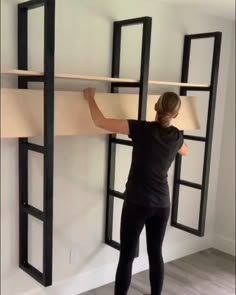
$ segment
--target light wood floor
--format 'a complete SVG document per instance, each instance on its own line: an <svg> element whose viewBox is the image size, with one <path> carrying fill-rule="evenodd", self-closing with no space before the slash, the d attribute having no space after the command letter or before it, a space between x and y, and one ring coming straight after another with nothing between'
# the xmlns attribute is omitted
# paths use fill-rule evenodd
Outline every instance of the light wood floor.
<svg viewBox="0 0 236 295"><path fill-rule="evenodd" d="M205 251L189 256L180 259L166 264L165 269L165 280L164 284L163 295L235 295L235 257L225 254L214 249L210 249ZM137 295L150 294L148 272L146 271L133 276L131 287L128 294L131 295ZM113 283L82 294L84 295L114 295L114 285Z"/></svg>

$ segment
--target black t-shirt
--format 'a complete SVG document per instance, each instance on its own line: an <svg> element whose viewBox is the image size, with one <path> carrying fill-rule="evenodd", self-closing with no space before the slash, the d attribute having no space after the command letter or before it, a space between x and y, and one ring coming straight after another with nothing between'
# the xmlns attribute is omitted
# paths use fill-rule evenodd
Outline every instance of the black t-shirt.
<svg viewBox="0 0 236 295"><path fill-rule="evenodd" d="M176 128L172 126L167 128L162 127L158 122L151 122L132 120L128 120L130 132L129 137L132 139L133 145L132 161L128 179L126 186L125 199L136 204L147 207L166 207L170 206L169 190L167 176L168 171L178 151L182 146L184 141L182 133Z"/></svg>

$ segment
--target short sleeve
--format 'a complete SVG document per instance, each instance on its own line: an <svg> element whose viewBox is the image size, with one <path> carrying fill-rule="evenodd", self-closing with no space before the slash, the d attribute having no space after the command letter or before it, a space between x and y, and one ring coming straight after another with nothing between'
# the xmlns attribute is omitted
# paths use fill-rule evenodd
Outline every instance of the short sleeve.
<svg viewBox="0 0 236 295"><path fill-rule="evenodd" d="M129 128L129 138L130 138L135 142L139 142L144 138L145 126L146 126L145 121L133 120L128 120Z"/></svg>
<svg viewBox="0 0 236 295"><path fill-rule="evenodd" d="M184 137L182 132L179 132L179 148L180 150L183 145L184 141Z"/></svg>

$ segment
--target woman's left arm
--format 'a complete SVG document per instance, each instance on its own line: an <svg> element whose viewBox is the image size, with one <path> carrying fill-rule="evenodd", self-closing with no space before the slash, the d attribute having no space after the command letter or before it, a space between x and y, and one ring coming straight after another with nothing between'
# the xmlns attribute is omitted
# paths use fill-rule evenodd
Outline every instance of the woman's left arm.
<svg viewBox="0 0 236 295"><path fill-rule="evenodd" d="M96 90L93 88L88 88L84 90L84 94L85 98L88 102L90 111L94 124L98 127L104 129L113 133L124 134L129 135L129 127L128 120L124 120L105 118L104 116L98 107L96 102L94 98L95 96Z"/></svg>

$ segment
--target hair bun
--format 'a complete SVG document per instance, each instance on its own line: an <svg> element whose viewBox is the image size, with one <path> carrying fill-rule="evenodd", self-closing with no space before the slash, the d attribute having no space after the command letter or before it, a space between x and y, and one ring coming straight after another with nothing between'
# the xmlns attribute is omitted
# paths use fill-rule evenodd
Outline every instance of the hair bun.
<svg viewBox="0 0 236 295"><path fill-rule="evenodd" d="M158 101L155 106L155 109L157 113L157 118L160 124L164 127L169 127L172 118L176 117L179 111L181 105L181 101L179 96L176 93L172 92L165 92L164 94L160 96Z"/></svg>
<svg viewBox="0 0 236 295"><path fill-rule="evenodd" d="M162 112L163 113L159 113L158 116L158 120L160 124L164 127L169 127L171 119L172 119L172 115L170 113L166 113Z"/></svg>

